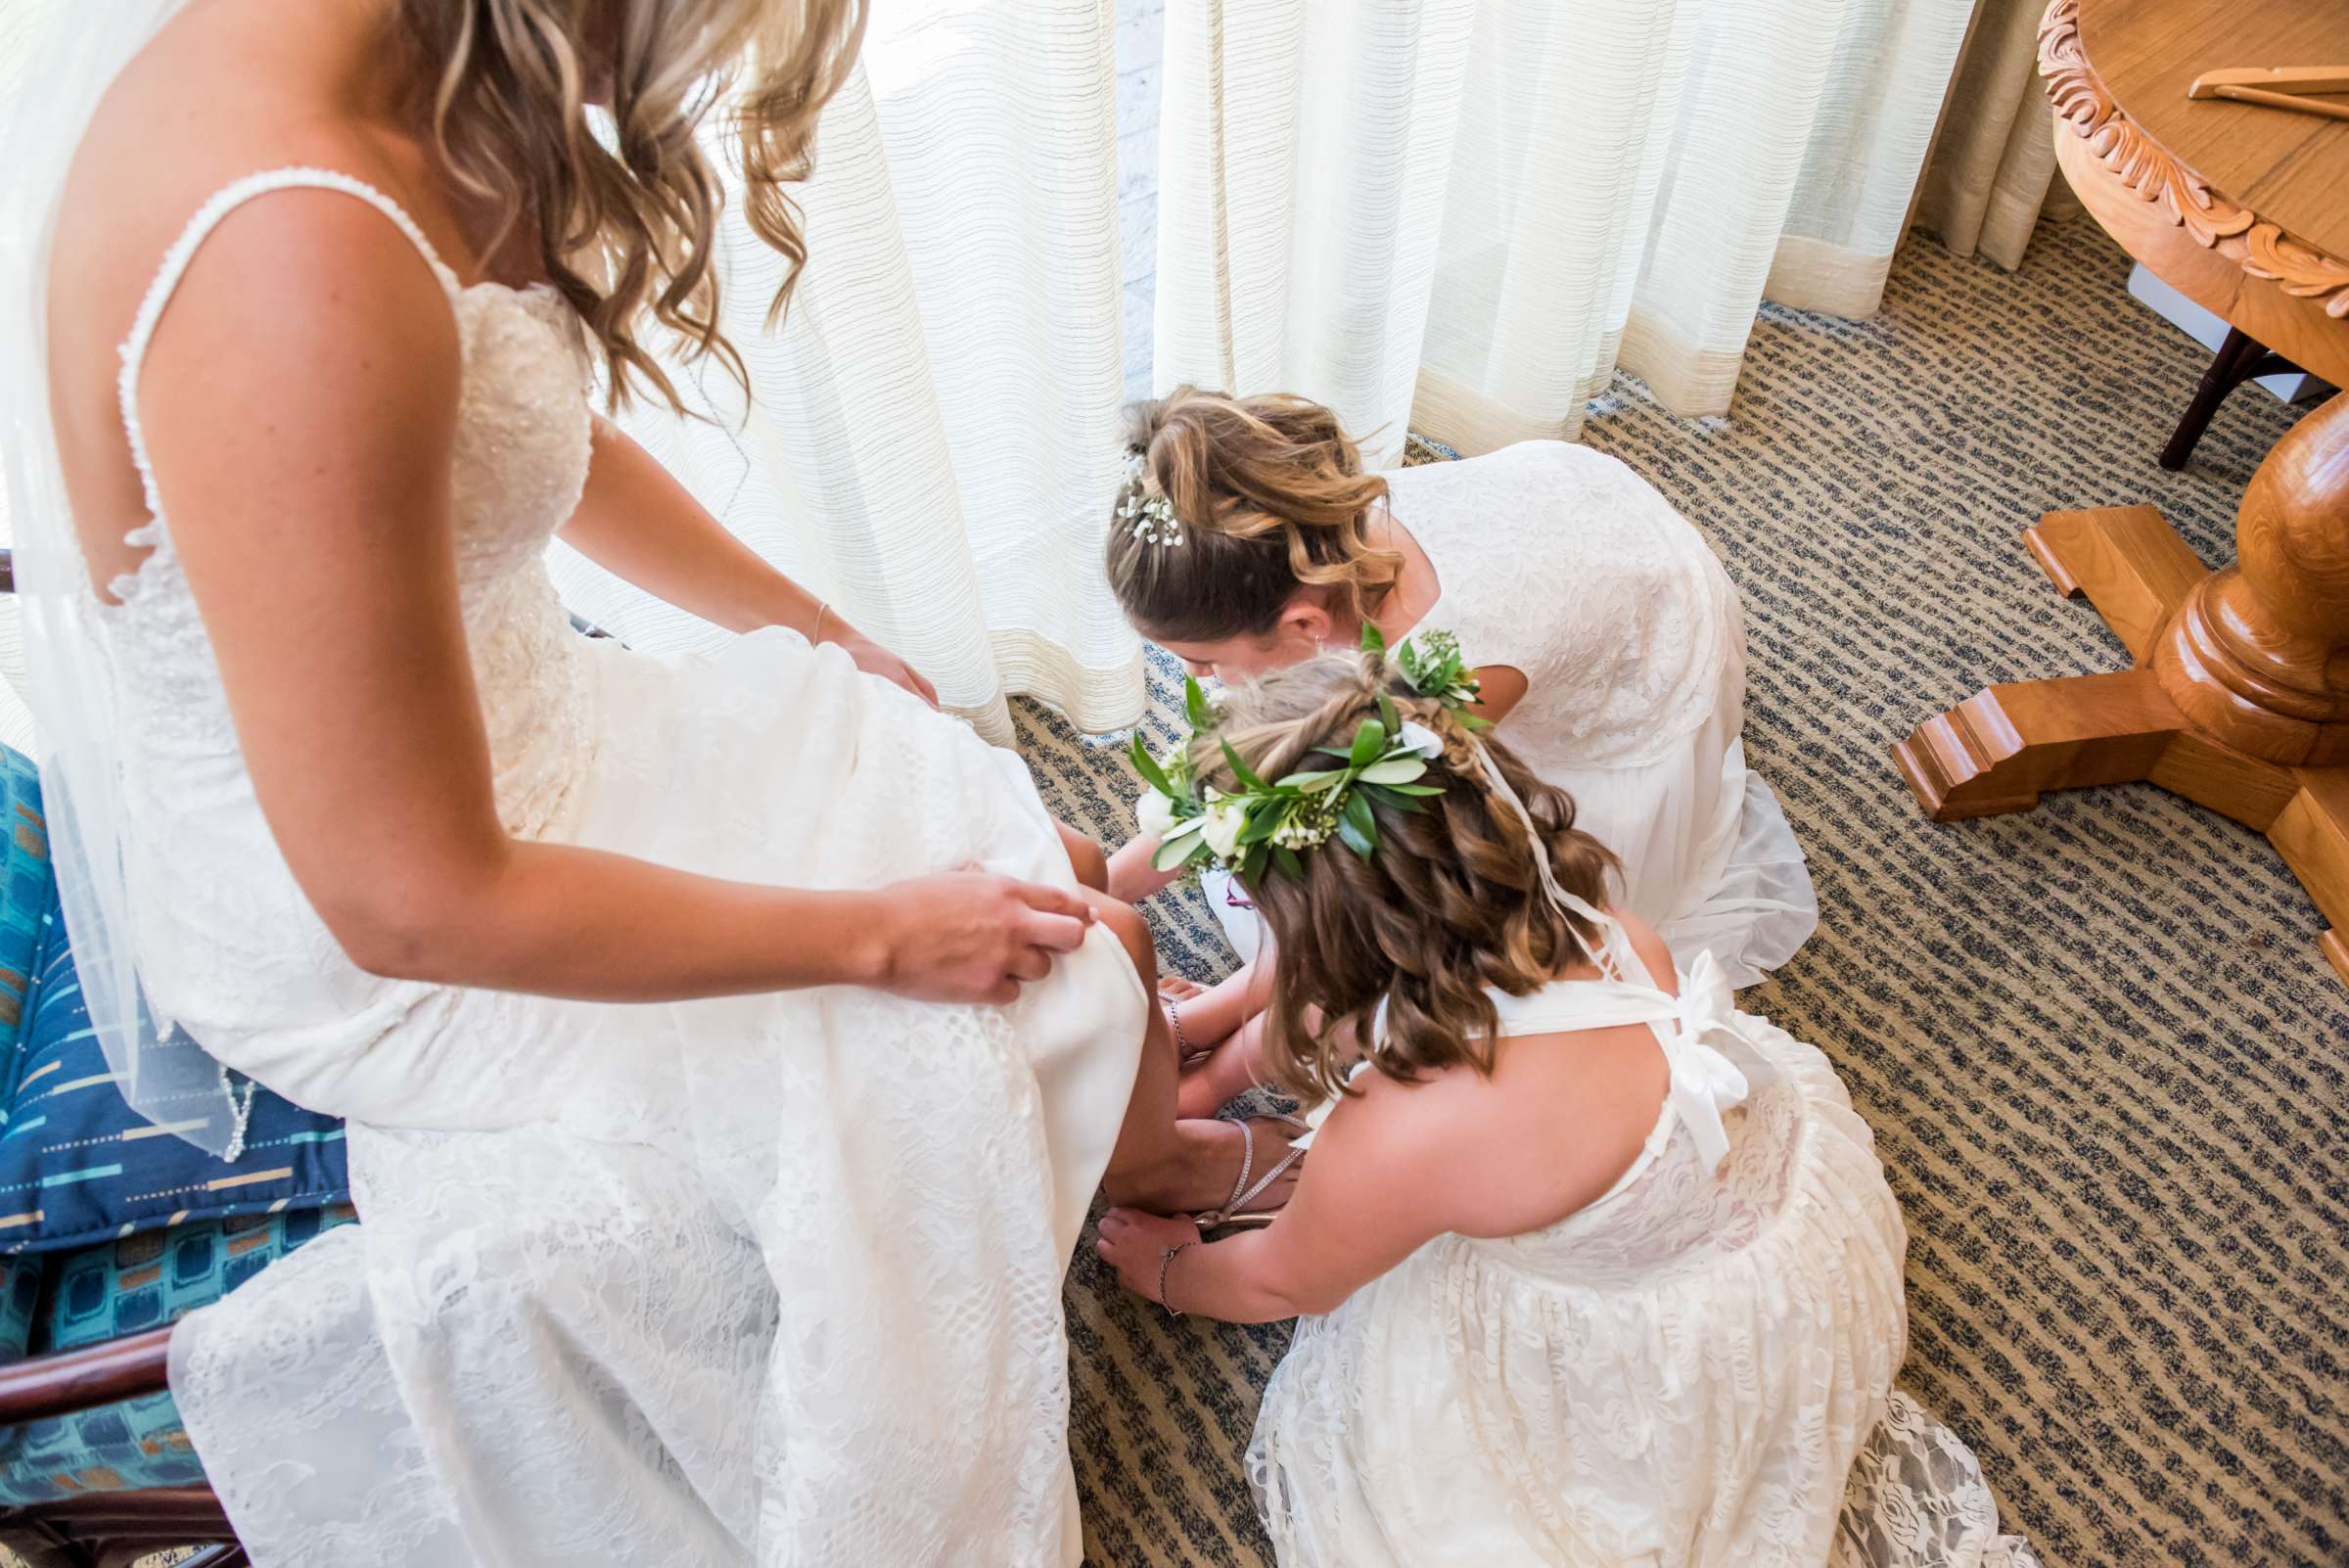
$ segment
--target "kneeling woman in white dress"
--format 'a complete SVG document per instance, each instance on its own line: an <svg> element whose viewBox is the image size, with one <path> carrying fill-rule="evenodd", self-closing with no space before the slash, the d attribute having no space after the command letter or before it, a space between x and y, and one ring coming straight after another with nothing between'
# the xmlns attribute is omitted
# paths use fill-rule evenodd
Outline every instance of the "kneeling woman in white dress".
<svg viewBox="0 0 2349 1568"><path fill-rule="evenodd" d="M1110 580L1132 623L1199 673L1241 679L1357 641L1366 624L1396 642L1420 624L1451 629L1482 676L1479 707L1541 778L1574 799L1578 825L1620 857L1622 906L1654 926L1681 964L1709 951L1735 988L1790 958L1816 925L1817 905L1799 847L1771 789L1747 770L1743 756L1744 632L1737 593L1702 537L1654 488L1615 458L1573 443L1533 440L1474 459L1368 475L1331 411L1301 396L1233 397L1187 389L1130 411L1131 477L1119 496L1106 555ZM1185 1004L1177 1024L1192 1048L1228 1037L1250 1012L1242 981ZM1249 1040L1239 1040L1186 1086L1186 1107L1197 1113L1248 1084ZM1162 887L1147 833L1112 860L1112 893L1130 899ZM1210 900L1244 959L1254 954L1257 923L1221 880L1210 877Z"/></svg>
<svg viewBox="0 0 2349 1568"><path fill-rule="evenodd" d="M1998 1532L1995 1506L1969 1451L1892 1387L1906 1350L1902 1221L1864 1125L1820 1052L1733 1008L1719 964L1708 952L1681 978L1652 927L1604 906L1611 858L1527 762L1373 655L1331 655L1239 690L1169 783L1178 818L1213 817L1274 943L1267 1061L1283 1084L1328 1104L1292 1202L1267 1229L1204 1244L1194 1223L1120 1209L1103 1218L1097 1247L1129 1286L1172 1311L1255 1322L1306 1314L1265 1396L1247 1465L1282 1568L1490 1568L2024 1564L2029 1548Z"/></svg>

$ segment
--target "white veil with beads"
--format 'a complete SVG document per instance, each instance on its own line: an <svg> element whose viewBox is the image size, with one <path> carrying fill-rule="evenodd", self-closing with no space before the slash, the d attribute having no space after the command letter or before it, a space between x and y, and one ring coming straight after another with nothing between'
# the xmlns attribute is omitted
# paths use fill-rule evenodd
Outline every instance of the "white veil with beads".
<svg viewBox="0 0 2349 1568"><path fill-rule="evenodd" d="M122 816L114 675L64 482L49 402L46 343L49 257L69 167L101 99L119 72L187 2L180 0L12 0L0 29L1 69L14 88L0 109L0 140L12 164L0 202L0 470L4 472L46 816L62 905L90 1024L127 1101L149 1120L203 1149L232 1159L242 1146L244 1096L199 1043L172 1020L154 1015L139 977L121 855Z"/></svg>

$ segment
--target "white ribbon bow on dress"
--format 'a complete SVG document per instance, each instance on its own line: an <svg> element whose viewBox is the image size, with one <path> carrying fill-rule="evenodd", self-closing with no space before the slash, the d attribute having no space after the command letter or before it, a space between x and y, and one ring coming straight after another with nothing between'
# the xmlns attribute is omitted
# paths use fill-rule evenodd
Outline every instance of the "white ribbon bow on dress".
<svg viewBox="0 0 2349 1568"><path fill-rule="evenodd" d="M1731 989L1714 955L1701 952L1681 980L1681 992L1677 999L1659 991L1653 993L1670 1007L1674 1029L1665 1050L1671 1074L1669 1097L1679 1118L1688 1129L1707 1170L1717 1172L1730 1148L1724 1115L1743 1103L1751 1089L1744 1074L1713 1041L1724 1037L1741 1038Z"/></svg>

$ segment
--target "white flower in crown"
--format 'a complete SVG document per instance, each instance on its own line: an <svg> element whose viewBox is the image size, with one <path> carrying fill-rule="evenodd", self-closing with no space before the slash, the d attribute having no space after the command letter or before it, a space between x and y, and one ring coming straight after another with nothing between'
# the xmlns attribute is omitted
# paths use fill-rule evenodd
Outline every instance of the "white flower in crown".
<svg viewBox="0 0 2349 1568"><path fill-rule="evenodd" d="M1228 860L1237 852L1239 836L1246 826L1246 804L1240 800L1217 796L1207 807L1204 837L1210 849L1219 858Z"/></svg>
<svg viewBox="0 0 2349 1568"><path fill-rule="evenodd" d="M1142 836L1163 839L1173 828L1175 822L1173 801L1153 787L1141 793L1135 804L1135 815L1137 830Z"/></svg>
<svg viewBox="0 0 2349 1568"><path fill-rule="evenodd" d="M1277 847L1293 850L1315 848L1326 842L1335 830L1336 810L1331 792L1318 795L1314 803L1285 816L1272 833L1270 842Z"/></svg>
<svg viewBox="0 0 2349 1568"><path fill-rule="evenodd" d="M1445 749L1443 739L1431 729L1415 720L1409 720L1402 725L1399 735L1400 742L1413 749L1422 757L1432 761L1442 758Z"/></svg>

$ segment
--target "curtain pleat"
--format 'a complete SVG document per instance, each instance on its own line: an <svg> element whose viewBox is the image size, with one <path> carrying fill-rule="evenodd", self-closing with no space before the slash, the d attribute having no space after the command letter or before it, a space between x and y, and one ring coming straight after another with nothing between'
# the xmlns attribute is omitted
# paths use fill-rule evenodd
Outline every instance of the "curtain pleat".
<svg viewBox="0 0 2349 1568"><path fill-rule="evenodd" d="M2078 208L2067 184L2057 178L2050 108L2037 67L2037 30L2044 8L2037 0L1985 0L1958 69L1936 146L1921 187L1914 219L1958 255L1983 254L2009 271L2020 265L2024 251L2042 216L2059 216Z"/></svg>
<svg viewBox="0 0 2349 1568"><path fill-rule="evenodd" d="M811 256L781 329L764 324L781 264L730 208L720 244L727 331L748 363L750 405L714 361L693 366L688 396L698 421L640 406L621 419L728 528L932 678L944 702L996 740L1009 738L1007 695L1033 693L1091 731L1130 724L1143 703L1139 647L1110 596L1099 565L1110 498L1122 475L1117 420L1122 377L1112 45L1106 0L900 0L877 10L862 64L821 123L813 177L799 191ZM572 607L636 645L658 650L709 647L725 634L630 588L560 546L556 572Z"/></svg>
<svg viewBox="0 0 2349 1568"><path fill-rule="evenodd" d="M1727 411L1756 309L1767 296L1801 307L1863 315L1875 309L1971 10L1971 0L1176 0L1170 6L1155 382L1207 381L1239 392L1297 390L1330 403L1353 428L1393 432L1371 454L1392 461L1405 425L1474 452L1533 437L1568 437L1619 364L1644 377L1665 405L1692 415Z"/></svg>

